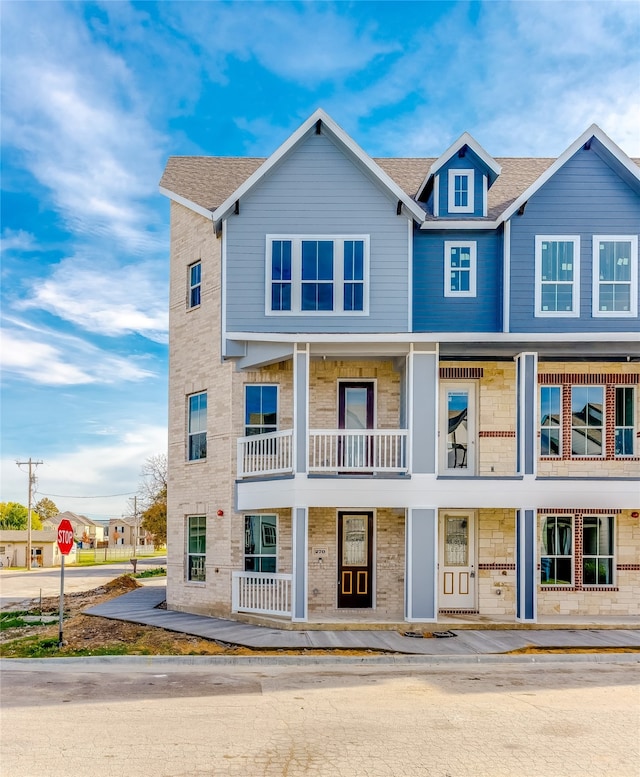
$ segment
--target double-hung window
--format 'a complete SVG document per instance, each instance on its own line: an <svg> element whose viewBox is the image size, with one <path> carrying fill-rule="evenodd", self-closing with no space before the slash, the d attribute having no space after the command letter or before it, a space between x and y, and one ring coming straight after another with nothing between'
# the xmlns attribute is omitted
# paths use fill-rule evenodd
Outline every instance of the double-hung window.
<svg viewBox="0 0 640 777"><path fill-rule="evenodd" d="M614 516L584 516L583 521L583 585L614 585Z"/></svg>
<svg viewBox="0 0 640 777"><path fill-rule="evenodd" d="M277 572L277 515L259 515L245 515L245 536L244 567L246 571L266 572L273 573Z"/></svg>
<svg viewBox="0 0 640 777"><path fill-rule="evenodd" d="M589 386L573 385L571 391L571 450L572 456L602 456L604 452L604 388L600 386Z"/></svg>
<svg viewBox="0 0 640 777"><path fill-rule="evenodd" d="M188 302L188 307L193 308L199 306L201 303L201 262L197 262L189 266L189 279Z"/></svg>
<svg viewBox="0 0 640 777"><path fill-rule="evenodd" d="M541 585L572 585L573 581L573 516L560 515L562 516L546 516L542 518L541 557Z"/></svg>
<svg viewBox="0 0 640 777"><path fill-rule="evenodd" d="M615 421L615 443L614 448L616 457L634 456L634 408L635 392L632 386L615 387L615 407L614 411Z"/></svg>
<svg viewBox="0 0 640 777"><path fill-rule="evenodd" d="M474 213L474 169L449 169L448 174L448 213Z"/></svg>
<svg viewBox="0 0 640 777"><path fill-rule="evenodd" d="M638 289L637 285L638 271L638 236L599 236L595 235L593 239L593 317L629 317L637 315Z"/></svg>
<svg viewBox="0 0 640 777"><path fill-rule="evenodd" d="M194 460L205 459L207 454L207 392L191 395L188 399L188 460Z"/></svg>
<svg viewBox="0 0 640 777"><path fill-rule="evenodd" d="M444 248L445 259L444 264L444 297L476 297L476 242L463 242L445 241Z"/></svg>
<svg viewBox="0 0 640 777"><path fill-rule="evenodd" d="M248 436L268 433L277 431L278 426L278 385L246 384L245 389L245 435Z"/></svg>
<svg viewBox="0 0 640 777"><path fill-rule="evenodd" d="M369 236L349 236L341 237L323 236L267 236L266 277L266 314L368 314L368 284Z"/></svg>
<svg viewBox="0 0 640 777"><path fill-rule="evenodd" d="M206 520L205 516L189 516L187 519L187 577L188 581L205 582L206 537Z"/></svg>
<svg viewBox="0 0 640 777"><path fill-rule="evenodd" d="M562 452L561 445L562 438L561 429L561 386L541 386L540 391L540 456L560 456Z"/></svg>
<svg viewBox="0 0 640 777"><path fill-rule="evenodd" d="M576 236L556 236L535 236L535 316L557 316L574 317L579 315L579 279L580 239Z"/></svg>

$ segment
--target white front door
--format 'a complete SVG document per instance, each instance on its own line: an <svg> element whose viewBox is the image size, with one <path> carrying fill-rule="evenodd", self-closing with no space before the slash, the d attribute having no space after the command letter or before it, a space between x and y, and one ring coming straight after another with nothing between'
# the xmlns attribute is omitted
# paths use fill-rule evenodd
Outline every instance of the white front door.
<svg viewBox="0 0 640 777"><path fill-rule="evenodd" d="M476 383L441 383L440 408L440 473L447 474L472 476L476 474L476 460L475 456L476 446Z"/></svg>
<svg viewBox="0 0 640 777"><path fill-rule="evenodd" d="M439 557L439 609L476 609L476 568L475 513L471 511L455 511L443 511L440 516L439 534L440 538Z"/></svg>

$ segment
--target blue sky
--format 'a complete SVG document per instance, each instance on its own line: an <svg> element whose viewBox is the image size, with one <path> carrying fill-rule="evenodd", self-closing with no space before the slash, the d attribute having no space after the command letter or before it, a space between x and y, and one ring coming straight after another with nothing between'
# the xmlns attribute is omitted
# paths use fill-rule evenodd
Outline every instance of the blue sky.
<svg viewBox="0 0 640 777"><path fill-rule="evenodd" d="M263 2L2 2L2 435L0 501L27 501L27 477L15 460L39 459L36 499L50 494L59 507L103 519L126 512L146 457L166 451L168 202L158 194L158 182L168 155L268 156L316 107L322 107L372 156L438 156L465 130L494 156L557 156L594 121L630 156L640 156L640 7L637 2Z"/></svg>

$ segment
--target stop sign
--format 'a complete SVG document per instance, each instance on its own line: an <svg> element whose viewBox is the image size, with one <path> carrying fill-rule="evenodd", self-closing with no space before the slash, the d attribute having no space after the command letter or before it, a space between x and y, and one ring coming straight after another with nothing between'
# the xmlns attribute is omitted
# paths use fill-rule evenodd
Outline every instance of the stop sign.
<svg viewBox="0 0 640 777"><path fill-rule="evenodd" d="M57 535L57 544L62 555L68 555L73 545L73 534L74 534L72 525L68 519L63 519L58 526Z"/></svg>

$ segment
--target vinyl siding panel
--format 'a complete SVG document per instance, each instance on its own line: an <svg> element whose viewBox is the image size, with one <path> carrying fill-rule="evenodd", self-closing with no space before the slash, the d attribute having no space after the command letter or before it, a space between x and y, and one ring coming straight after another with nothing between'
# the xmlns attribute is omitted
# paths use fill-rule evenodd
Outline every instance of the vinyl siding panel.
<svg viewBox="0 0 640 777"><path fill-rule="evenodd" d="M511 221L511 270L510 329L515 332L607 332L640 331L640 324L637 318L605 318L592 316L592 303L593 235L637 235L640 231L640 197L594 152L581 149L528 201L523 216L514 215ZM535 317L535 235L575 235L580 237L580 316L572 318L552 317Z"/></svg>
<svg viewBox="0 0 640 777"><path fill-rule="evenodd" d="M501 323L502 257L502 232L484 231L429 232L416 230L414 236L413 295L413 330L417 332L436 331L450 331L491 332L500 331ZM444 297L444 283L445 241L457 241L465 242L475 241L477 249L477 262L476 297Z"/></svg>
<svg viewBox="0 0 640 777"><path fill-rule="evenodd" d="M243 198L240 204L240 214L230 216L227 222L227 331L286 332L387 332L407 331L408 273L408 232L406 216L396 216L396 203L326 136L313 134L309 136ZM308 314L265 315L265 281L266 235L370 235L369 315Z"/></svg>

